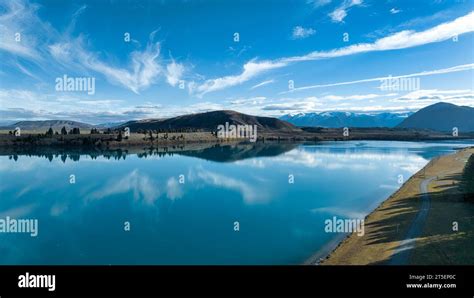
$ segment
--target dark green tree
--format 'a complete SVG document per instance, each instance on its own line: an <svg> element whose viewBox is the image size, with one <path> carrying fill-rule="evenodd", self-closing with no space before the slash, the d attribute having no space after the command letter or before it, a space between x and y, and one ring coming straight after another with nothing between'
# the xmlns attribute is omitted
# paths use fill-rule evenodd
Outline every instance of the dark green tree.
<svg viewBox="0 0 474 298"><path fill-rule="evenodd" d="M53 136L54 132L52 128L50 127L46 133L46 136Z"/></svg>

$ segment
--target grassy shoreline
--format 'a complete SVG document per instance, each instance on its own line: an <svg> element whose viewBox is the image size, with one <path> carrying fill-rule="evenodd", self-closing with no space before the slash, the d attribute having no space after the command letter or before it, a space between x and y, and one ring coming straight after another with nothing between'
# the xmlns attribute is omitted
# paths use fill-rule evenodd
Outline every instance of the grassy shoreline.
<svg viewBox="0 0 474 298"><path fill-rule="evenodd" d="M341 241L334 245L324 259L319 262L321 257L316 255L307 260L304 264L341 265L352 265L387 264L396 253L420 208L421 203L420 184L428 177L434 177L428 188L431 201L431 206L420 236L416 239L414 248L410 254L409 264L474 264L474 204L465 201L459 187L464 167L469 156L474 154L474 147L460 149L454 153L432 159L426 166L415 174L387 199L383 202L365 218L365 235L360 237L355 234L348 235ZM459 226L459 231L452 231L455 220Z"/></svg>
<svg viewBox="0 0 474 298"><path fill-rule="evenodd" d="M100 132L94 133L81 132L80 134L72 134L62 135L56 131L49 135L35 131L21 131L21 136L14 136L11 131L0 131L0 148L11 147L77 147L122 149L140 146L157 146L180 145L194 143L213 143L217 144L224 143L248 142L248 139L240 138L228 139L218 138L215 132L208 131L188 132L157 132L139 133L133 132L126 136L116 131L105 133ZM450 134L424 130L377 128L349 128L349 135L344 135L342 129L332 128L305 128L297 133L282 131L259 131L256 142L303 142L369 140L400 141L429 141L474 139L474 133L465 133L455 137Z"/></svg>

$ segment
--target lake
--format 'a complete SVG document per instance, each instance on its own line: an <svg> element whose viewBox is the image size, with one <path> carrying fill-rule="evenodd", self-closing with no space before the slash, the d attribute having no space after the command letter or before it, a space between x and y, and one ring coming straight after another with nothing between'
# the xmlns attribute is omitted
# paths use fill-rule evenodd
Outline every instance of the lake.
<svg viewBox="0 0 474 298"><path fill-rule="evenodd" d="M301 264L340 235L325 232L325 220L333 218L362 218L375 208L432 158L472 144L472 142L421 142L349 141L312 144L274 144L212 147L206 149L170 154L152 153L111 155L72 153L37 155L0 156L0 218L38 219L38 235L34 237L27 233L0 233L0 264Z"/></svg>

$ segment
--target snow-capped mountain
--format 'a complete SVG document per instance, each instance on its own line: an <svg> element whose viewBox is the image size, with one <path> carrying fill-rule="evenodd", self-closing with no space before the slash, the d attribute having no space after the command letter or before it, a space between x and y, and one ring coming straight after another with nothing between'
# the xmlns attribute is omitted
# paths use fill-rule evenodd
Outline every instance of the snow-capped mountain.
<svg viewBox="0 0 474 298"><path fill-rule="evenodd" d="M331 127L329 128L338 127L395 127L414 112L394 113L385 112L383 113L364 113L344 112L334 111L332 112L308 113L288 114L280 117L280 119L291 123L297 126L308 126Z"/></svg>

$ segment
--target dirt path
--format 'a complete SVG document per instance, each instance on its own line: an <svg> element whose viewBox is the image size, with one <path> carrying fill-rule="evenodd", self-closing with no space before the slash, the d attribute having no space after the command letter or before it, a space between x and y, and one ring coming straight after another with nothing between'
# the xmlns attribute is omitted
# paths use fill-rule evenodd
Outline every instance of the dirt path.
<svg viewBox="0 0 474 298"><path fill-rule="evenodd" d="M404 240L401 241L399 247L393 251L393 255L388 265L404 265L408 264L409 258L412 252L415 247L416 242L416 238L420 237L430 208L430 196L428 193L428 185L437 177L431 177L423 180L420 185L421 201L421 205L420 210L412 222Z"/></svg>

